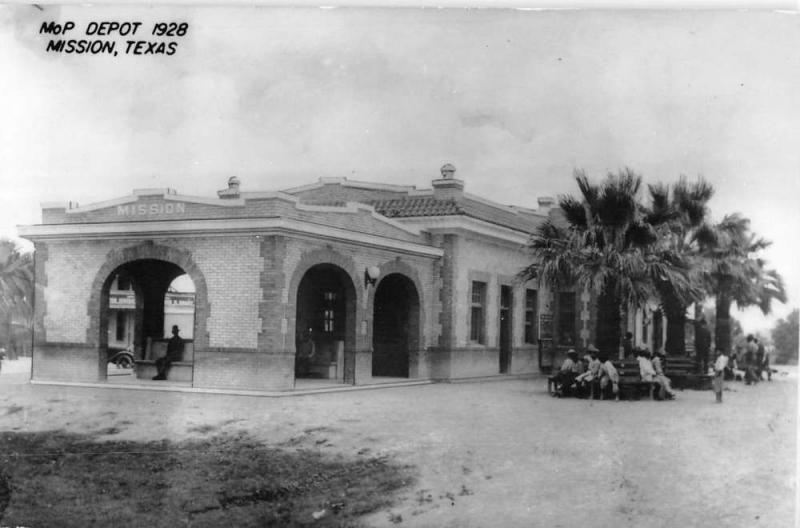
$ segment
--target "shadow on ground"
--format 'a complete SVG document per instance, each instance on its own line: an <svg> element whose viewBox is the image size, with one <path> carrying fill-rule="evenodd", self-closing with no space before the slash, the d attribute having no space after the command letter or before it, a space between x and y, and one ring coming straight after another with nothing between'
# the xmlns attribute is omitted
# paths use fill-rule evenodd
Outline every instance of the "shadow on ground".
<svg viewBox="0 0 800 528"><path fill-rule="evenodd" d="M33 433L2 433L0 440L0 525L69 526L103 525L169 527L181 525L201 526L300 526L312 523L316 526L360 526L357 518L393 504L395 494L414 483L413 468L394 464L385 458L366 457L354 458L323 454L312 449L265 445L244 434L216 436L210 439L175 442L98 441L94 436L48 431Z"/></svg>

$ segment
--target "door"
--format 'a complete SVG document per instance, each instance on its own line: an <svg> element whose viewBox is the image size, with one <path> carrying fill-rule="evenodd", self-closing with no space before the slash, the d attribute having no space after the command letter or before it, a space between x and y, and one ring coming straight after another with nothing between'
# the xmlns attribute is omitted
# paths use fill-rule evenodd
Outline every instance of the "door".
<svg viewBox="0 0 800 528"><path fill-rule="evenodd" d="M510 286L501 286L500 305L499 344L499 373L508 373L511 357L512 313L511 309L512 303L512 292Z"/></svg>

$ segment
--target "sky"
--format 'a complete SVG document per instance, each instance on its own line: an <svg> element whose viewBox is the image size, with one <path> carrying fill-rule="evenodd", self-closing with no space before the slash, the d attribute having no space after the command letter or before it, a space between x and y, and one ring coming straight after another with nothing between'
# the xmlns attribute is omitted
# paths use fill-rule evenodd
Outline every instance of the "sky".
<svg viewBox="0 0 800 528"><path fill-rule="evenodd" d="M765 330L799 304L800 284L797 245L800 151L800 28L797 15L785 12L727 11L529 11L506 9L452 9L66 6L0 5L0 166L0 236L16 236L15 226L40 223L40 202L73 200L83 205L130 194L133 188L172 187L182 194L213 197L232 174L240 177L243 191L276 190L334 177L428 188L444 163L453 163L468 192L500 202L536 208L537 197L578 193L572 173L579 168L596 180L628 166L650 183L705 177L717 190L710 204L713 220L736 211L751 219L753 231L774 242L763 255L784 277L791 299L766 319L756 309L735 313L747 331ZM45 52L49 39L113 39L118 56ZM141 21L137 36L86 36L90 22ZM126 40L178 43L172 56L125 54ZM188 23L187 35L162 38L151 35L155 22ZM65 36L40 34L41 23L74 21L76 28Z"/></svg>

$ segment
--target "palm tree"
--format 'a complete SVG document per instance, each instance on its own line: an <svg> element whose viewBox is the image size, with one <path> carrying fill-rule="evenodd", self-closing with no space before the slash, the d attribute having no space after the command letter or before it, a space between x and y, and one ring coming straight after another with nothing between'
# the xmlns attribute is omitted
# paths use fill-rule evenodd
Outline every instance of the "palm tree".
<svg viewBox="0 0 800 528"><path fill-rule="evenodd" d="M32 317L33 285L33 261L30 253L22 253L15 242L7 239L0 239L0 322L2 326L0 333L5 335L6 341L4 345L10 354L14 355L16 348L13 344L13 328L12 324L15 319L24 320L29 328Z"/></svg>
<svg viewBox="0 0 800 528"><path fill-rule="evenodd" d="M676 291L683 292L689 287L685 268L669 246L659 242L660 238L653 226L646 221L646 209L637 201L642 182L641 177L627 168L615 174L610 173L600 185L592 184L583 171L576 171L575 178L581 193L580 200L569 195L559 198L559 204L565 220L546 220L532 236L529 246L535 262L523 270L520 275L526 279L537 278L555 290L573 286L592 291L596 297L597 327L596 344L601 351L614 353L618 349L628 308L642 306L657 295L656 284L661 281L673 282Z"/></svg>
<svg viewBox="0 0 800 528"><path fill-rule="evenodd" d="M701 229L707 229L708 203L714 193L713 187L702 179L689 183L683 175L674 186L659 184L649 186L651 205L646 217L647 222L655 226L667 253L681 260L683 267L689 262L689 284L682 284L667 280L656 281L656 285L663 310L667 318L667 334L665 348L668 355L681 355L685 353L685 316L688 306L693 303L699 303L704 297L700 274L693 271L698 269L699 246L694 235Z"/></svg>
<svg viewBox="0 0 800 528"><path fill-rule="evenodd" d="M708 289L714 293L716 298L715 345L725 351L732 349L730 308L734 301L739 308L758 306L765 315L770 313L773 300L786 302L786 294L782 278L775 270L765 268L768 263L757 255L772 244L750 232L749 220L736 213L724 216L722 221L708 229L701 229L696 234L696 238L702 249L702 253L706 260L706 265L703 270Z"/></svg>

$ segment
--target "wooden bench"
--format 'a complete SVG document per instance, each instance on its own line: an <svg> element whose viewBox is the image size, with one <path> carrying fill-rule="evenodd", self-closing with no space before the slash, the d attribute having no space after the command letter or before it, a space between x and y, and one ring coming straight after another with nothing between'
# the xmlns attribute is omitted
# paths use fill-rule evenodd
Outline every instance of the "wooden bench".
<svg viewBox="0 0 800 528"><path fill-rule="evenodd" d="M151 379L157 375L157 369L155 365L155 359L165 356L167 347L168 339L153 340L148 338L145 351L145 355L146 359L135 361L136 379ZM166 379L170 381L187 382L192 382L193 378L193 368L194 346L193 340L184 340L184 348L181 361L172 362Z"/></svg>
<svg viewBox="0 0 800 528"><path fill-rule="evenodd" d="M167 375L167 380L171 381L188 382L192 382L193 370L193 362L179 361L181 362L172 362ZM155 360L135 360L136 379L151 379L157 375L157 369L155 364Z"/></svg>
<svg viewBox="0 0 800 528"><path fill-rule="evenodd" d="M642 380L640 374L640 368L637 360L626 359L622 360L612 361L619 375L619 397L622 399L640 399L643 395L647 395L651 400L654 399L656 382ZM603 395L601 392L601 399Z"/></svg>
<svg viewBox="0 0 800 528"><path fill-rule="evenodd" d="M552 396L559 392L561 388L560 376L556 374L557 375L552 375L548 376L547 380L548 384L547 385L548 394Z"/></svg>
<svg viewBox="0 0 800 528"><path fill-rule="evenodd" d="M639 374L634 375L630 374L620 375L619 388L619 394L621 399L629 399L627 400L640 399L643 395L647 395L651 400L655 399L655 387L659 385L654 381L648 381L642 380Z"/></svg>
<svg viewBox="0 0 800 528"><path fill-rule="evenodd" d="M315 347L316 353L311 363L307 366L307 370L306 374L315 377L343 381L344 377L344 341L332 341L330 342L316 342Z"/></svg>
<svg viewBox="0 0 800 528"><path fill-rule="evenodd" d="M547 380L548 384L547 386L548 394L552 396L558 395L563 392L563 384L561 380L560 371L559 373L548 376Z"/></svg>
<svg viewBox="0 0 800 528"><path fill-rule="evenodd" d="M705 373L701 373L699 365L695 359L689 357L673 356L665 358L664 363L664 374L671 380L673 387L683 389L688 388L702 390L710 390L712 377Z"/></svg>

